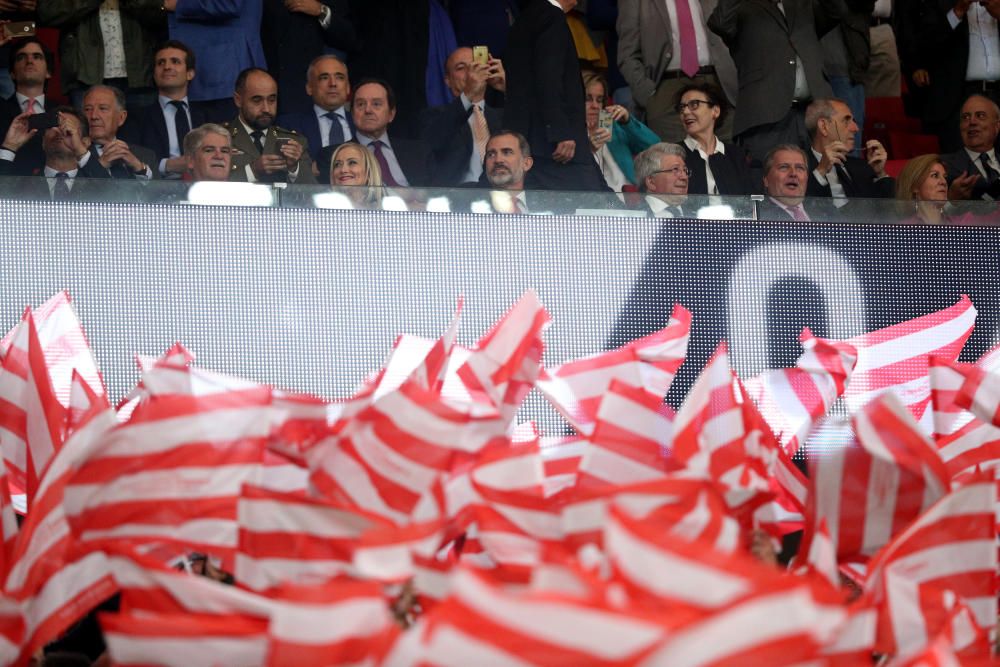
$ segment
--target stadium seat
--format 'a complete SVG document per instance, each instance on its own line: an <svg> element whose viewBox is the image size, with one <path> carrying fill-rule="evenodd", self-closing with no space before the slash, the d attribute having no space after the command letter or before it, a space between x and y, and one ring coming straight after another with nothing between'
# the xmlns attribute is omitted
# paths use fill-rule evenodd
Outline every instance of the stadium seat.
<svg viewBox="0 0 1000 667"><path fill-rule="evenodd" d="M888 174L893 178L897 178L908 160L904 159L892 159L887 161L885 167Z"/></svg>
<svg viewBox="0 0 1000 667"><path fill-rule="evenodd" d="M889 154L895 159L906 159L929 153L939 153L940 149L939 137L932 135L906 132L890 131L890 139Z"/></svg>

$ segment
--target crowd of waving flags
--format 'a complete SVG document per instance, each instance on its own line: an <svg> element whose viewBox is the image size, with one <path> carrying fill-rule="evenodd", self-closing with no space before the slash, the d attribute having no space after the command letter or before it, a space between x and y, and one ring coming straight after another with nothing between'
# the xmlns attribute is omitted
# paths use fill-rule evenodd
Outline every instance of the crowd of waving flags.
<svg viewBox="0 0 1000 667"><path fill-rule="evenodd" d="M21 664L112 595L121 595L118 610L97 614L110 660L119 665L728 665L937 665L990 663L997 617L1000 456L1000 352L994 349L973 365L956 361L974 325L975 309L965 296L949 308L847 340L826 340L803 330L797 365L741 381L731 370L727 347L721 343L675 413L663 400L686 355L693 314L677 304L665 328L619 348L547 368L542 361L549 314L529 290L470 348L457 344L461 307L439 340L400 335L385 361L350 397L332 402L200 368L180 343L158 358L138 357L141 380L113 407L68 295L61 293L26 314L0 345L0 633L0 663ZM808 477L791 460L838 400L850 411L852 441L810 460ZM516 415L531 390L538 390L568 423L565 433L544 435ZM801 544L788 566L773 563L774 544L801 529ZM230 581L194 575L189 558L203 553Z"/></svg>

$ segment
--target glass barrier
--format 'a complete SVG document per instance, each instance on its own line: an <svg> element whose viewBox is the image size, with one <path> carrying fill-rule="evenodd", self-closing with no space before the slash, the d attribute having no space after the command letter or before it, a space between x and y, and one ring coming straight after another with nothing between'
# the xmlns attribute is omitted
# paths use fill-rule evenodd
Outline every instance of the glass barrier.
<svg viewBox="0 0 1000 667"><path fill-rule="evenodd" d="M70 201L93 202L268 207L303 209L409 211L444 213L555 215L585 215L626 218L657 217L708 220L789 220L791 216L762 194L746 197L689 195L680 197L660 197L638 193L615 194L610 192L527 191L515 201L509 192L475 188L375 188L281 184L215 183L211 182L191 183L176 180L130 181L80 178ZM806 198L802 204L811 222L988 225L1000 224L1000 211L996 202L968 201L946 203L901 201L890 199L856 199ZM36 201L52 199L45 179L38 177L0 177L0 198Z"/></svg>

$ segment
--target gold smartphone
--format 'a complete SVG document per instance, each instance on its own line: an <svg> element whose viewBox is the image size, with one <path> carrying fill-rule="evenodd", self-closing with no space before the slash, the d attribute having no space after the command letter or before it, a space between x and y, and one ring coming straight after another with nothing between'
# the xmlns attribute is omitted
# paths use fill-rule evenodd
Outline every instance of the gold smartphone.
<svg viewBox="0 0 1000 667"><path fill-rule="evenodd" d="M1 26L0 27L9 35L14 38L23 37L27 37L36 35L36 23L33 21L23 21L21 22L10 22Z"/></svg>
<svg viewBox="0 0 1000 667"><path fill-rule="evenodd" d="M489 51L487 46L473 46L473 62L485 65L488 63L489 57Z"/></svg>

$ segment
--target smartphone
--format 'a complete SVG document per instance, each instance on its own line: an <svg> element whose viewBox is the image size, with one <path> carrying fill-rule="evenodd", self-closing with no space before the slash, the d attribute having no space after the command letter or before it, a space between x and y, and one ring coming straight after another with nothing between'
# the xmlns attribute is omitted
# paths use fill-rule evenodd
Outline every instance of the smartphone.
<svg viewBox="0 0 1000 667"><path fill-rule="evenodd" d="M473 46L473 62L485 65L488 63L489 57L489 51L487 46Z"/></svg>
<svg viewBox="0 0 1000 667"><path fill-rule="evenodd" d="M15 38L32 36L36 35L36 25L34 21L23 21L21 22L11 22L1 26L11 37Z"/></svg>
<svg viewBox="0 0 1000 667"><path fill-rule="evenodd" d="M613 115L606 109L599 110L598 127L612 132L614 121Z"/></svg>
<svg viewBox="0 0 1000 667"><path fill-rule="evenodd" d="M28 118L28 126L29 130L45 130L59 125L59 119L57 114L53 112L46 112L39 114L34 114Z"/></svg>

